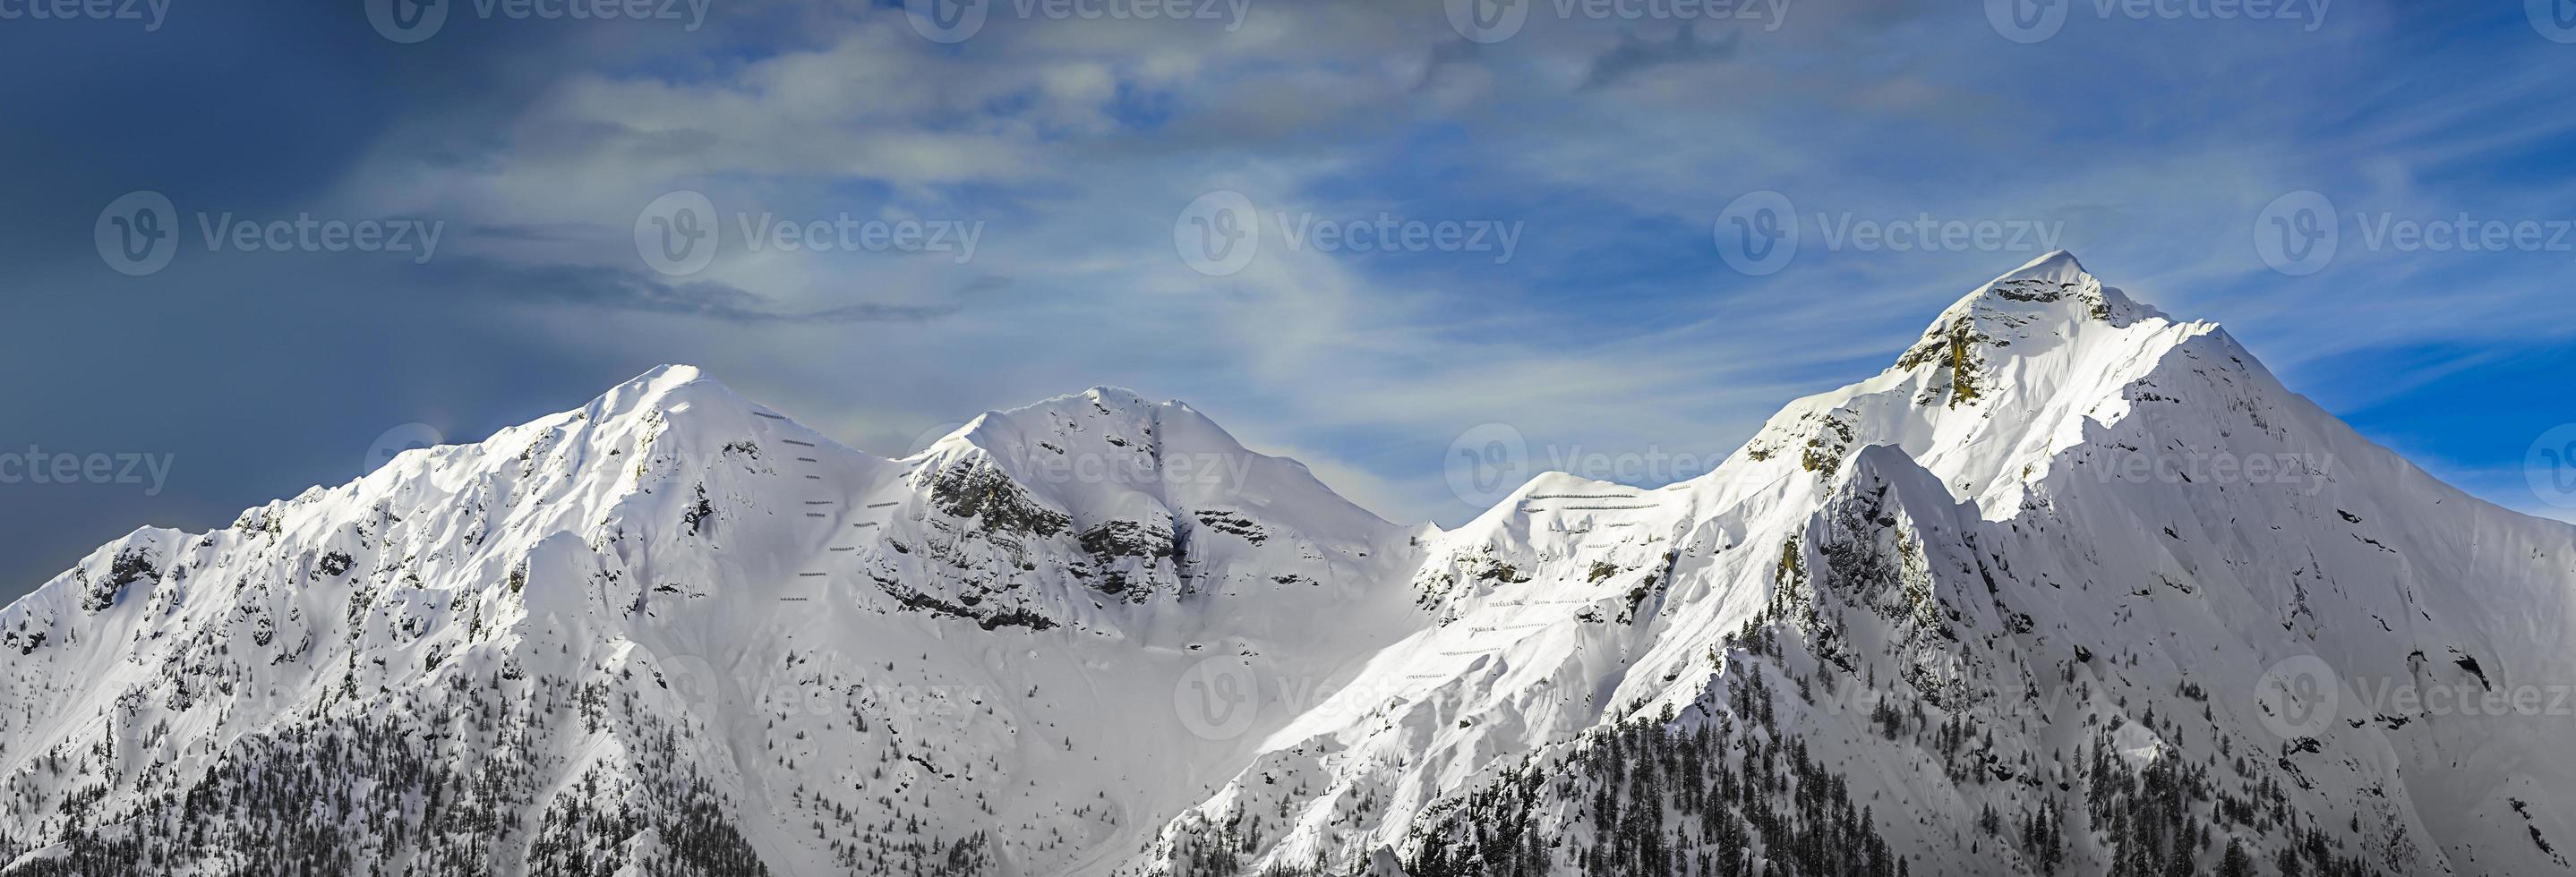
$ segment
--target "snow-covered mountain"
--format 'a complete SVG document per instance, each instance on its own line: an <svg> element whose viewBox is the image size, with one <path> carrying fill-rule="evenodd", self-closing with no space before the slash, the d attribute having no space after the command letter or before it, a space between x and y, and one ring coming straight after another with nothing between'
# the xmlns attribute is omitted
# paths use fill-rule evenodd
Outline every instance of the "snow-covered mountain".
<svg viewBox="0 0 2576 877"><path fill-rule="evenodd" d="M657 369L573 410L467 444L412 451L357 482L257 508L212 534L139 529L0 612L1 874L811 875L1646 874L2565 874L2576 833L2576 643L2576 527L2512 514L2443 485L2287 390L2220 329L2139 306L2058 252L1975 289L1875 378L1792 403L1715 472L1657 490L1544 474L1460 530L1395 526L1340 498L1293 461L1253 454L1192 408L1106 388L984 416L912 457L889 461L846 448L682 366Z"/></svg>

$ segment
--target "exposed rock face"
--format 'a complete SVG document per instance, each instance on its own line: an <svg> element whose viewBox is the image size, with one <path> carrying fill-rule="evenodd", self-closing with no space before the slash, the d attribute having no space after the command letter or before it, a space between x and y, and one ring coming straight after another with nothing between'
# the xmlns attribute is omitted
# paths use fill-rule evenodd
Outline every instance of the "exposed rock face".
<svg viewBox="0 0 2576 877"><path fill-rule="evenodd" d="M1390 525L1334 495L1294 462L1250 453L1192 409L1104 388L982 418L912 457L891 461L851 451L680 366L644 375L583 407L464 445L413 451L360 481L267 505L210 534L136 530L1 612L0 874L1207 875L2565 873L2576 718L2547 708L2550 686L2576 681L2576 529L2496 509L2442 485L2289 392L2215 325L2170 320L2053 254L1970 292L1879 376L1791 404L1721 468L1652 491L1547 473L1457 531ZM2535 709L2471 715L2419 695L2529 692Z"/></svg>

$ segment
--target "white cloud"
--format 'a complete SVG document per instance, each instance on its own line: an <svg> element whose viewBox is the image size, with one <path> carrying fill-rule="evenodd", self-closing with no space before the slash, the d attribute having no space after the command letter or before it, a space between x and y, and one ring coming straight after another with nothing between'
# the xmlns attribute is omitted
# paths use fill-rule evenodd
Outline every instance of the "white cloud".
<svg viewBox="0 0 2576 877"><path fill-rule="evenodd" d="M2356 201L2428 210L2454 194L2426 187L2420 167L2504 150L2576 123L2531 121L2464 138L2450 133L2542 94L2547 81L2522 75L2493 97L2338 131L2334 98L2359 72L2335 37L2286 46L2245 29L2192 35L2202 48L2289 55L2278 101L2211 103L2248 84L2172 70L2162 38L2055 47L2094 66L2067 71L2171 130L2094 122L2107 108L2068 102L2061 84L1985 58L2009 50L1973 14L1953 19L1882 5L1843 11L1804 7L1780 33L1699 31L1692 51L1673 50L1674 29L1545 20L1507 43L1474 47L1451 34L1436 9L1360 3L1260 4L1233 34L1200 23L1000 21L954 48L918 39L892 8L807 20L791 48L748 60L622 67L556 82L473 160L427 163L406 143L390 141L343 184L350 198L544 234L471 236L456 246L507 261L633 268L633 211L673 187L706 190L724 211L977 220L986 236L971 264L881 254L725 253L701 278L757 293L788 313L875 302L955 307L954 316L910 324L736 326L719 336L672 316L547 313L532 325L605 355L670 350L822 421L865 432L958 419L961 398L998 408L1106 382L1193 400L1259 399L1264 417L1228 426L1277 446L1302 448L1397 517L1439 513L1438 458L1450 436L1481 422L1509 422L1548 445L1723 453L1787 399L1867 375L1960 291L2034 253L1807 253L1786 273L1758 280L1728 274L1707 252L1716 210L1745 190L1779 189L1807 213L2060 220L2098 273L2181 315L2223 317L2280 368L2426 336L2532 331L2504 317L2531 297L2502 283L2426 302L2401 294L2442 277L2419 260L2356 252L2338 277L2385 272L2368 284L2293 283L2265 272L2243 230L2267 199L2293 188L2341 183ZM1501 212L1535 226L1524 257L1507 272L1475 272L1464 261L1288 250L1273 230L1252 268L1224 279L1194 274L1174 254L1170 227L1182 205L1213 188L1239 189L1267 208L1361 218L1382 211ZM2315 167L2344 141L2375 143L2391 157L2379 173L2318 182ZM1657 290L1643 299L1593 291L1594 277ZM2534 212L2567 192L2536 191L2507 208ZM1695 264L1704 274L1633 275ZM2370 315L2321 327L2323 312Z"/></svg>

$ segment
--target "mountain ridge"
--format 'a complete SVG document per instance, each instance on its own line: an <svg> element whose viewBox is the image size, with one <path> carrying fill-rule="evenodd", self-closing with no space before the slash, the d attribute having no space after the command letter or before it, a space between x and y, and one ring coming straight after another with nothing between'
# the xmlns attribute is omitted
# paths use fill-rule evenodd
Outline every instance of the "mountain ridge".
<svg viewBox="0 0 2576 877"><path fill-rule="evenodd" d="M652 369L584 405L465 444L408 451L356 482L258 506L209 534L137 529L0 612L0 645L18 653L0 691L0 874L239 872L251 851L302 838L278 872L591 873L1219 874L1310 868L1336 873L1729 873L1757 867L1848 873L2136 873L2219 869L2233 847L2259 871L2353 874L2562 871L2575 769L2533 747L2576 729L2565 715L2443 716L2367 694L2395 680L2434 691L2514 690L2575 680L2576 528L2471 501L2289 391L2216 324L2173 321L2053 252L1971 290L1880 375L1792 402L1713 473L1653 491L1545 472L1456 530L1392 524L1334 494L1299 463L1253 453L1190 407L1106 386L984 416L900 460L853 451L685 365ZM2314 704L2244 680L2261 672L2368 705L2288 720Z"/></svg>

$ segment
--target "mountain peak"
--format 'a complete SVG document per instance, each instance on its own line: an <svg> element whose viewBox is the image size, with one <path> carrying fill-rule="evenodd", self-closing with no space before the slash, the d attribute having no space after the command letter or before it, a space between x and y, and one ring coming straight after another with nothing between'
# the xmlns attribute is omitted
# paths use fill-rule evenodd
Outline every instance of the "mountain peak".
<svg viewBox="0 0 2576 877"><path fill-rule="evenodd" d="M670 380L684 383L705 377L701 368L692 364L667 363L649 370L638 376L637 380Z"/></svg>
<svg viewBox="0 0 2576 877"><path fill-rule="evenodd" d="M602 393L576 414L580 418L603 424L630 423L638 434L659 433L661 421L690 424L686 431L712 435L741 433L745 425L757 419L791 424L805 432L814 431L774 408L742 394L690 364L665 364L647 371Z"/></svg>
<svg viewBox="0 0 2576 877"><path fill-rule="evenodd" d="M1925 335L1955 331L1964 319L2000 318L2011 321L2057 316L2124 327L2144 317L2163 317L2161 312L2130 300L2120 289L2103 284L2070 251L2054 249L1971 290L1940 315Z"/></svg>
<svg viewBox="0 0 2576 877"><path fill-rule="evenodd" d="M1795 403L1704 479L1652 490L1544 473L1459 531L1393 527L1333 494L1294 461L1249 452L1189 407L1105 386L1002 412L899 464L844 448L685 366L666 366L482 443L415 450L355 484L269 504L210 534L136 530L0 612L0 759L14 804L0 815L6 873L215 874L303 837L280 871L598 873L949 874L1402 873L1407 863L1516 861L1547 875L1659 856L1810 873L1883 873L1890 850L1915 874L2100 873L2136 860L2284 862L2316 874L2362 860L2393 874L2563 872L2576 768L2549 747L2576 732L2569 717L2416 710L2530 689L2575 664L2576 530L2485 505L2444 486L2288 391L2210 323L2095 316L2132 307L2058 252L1978 287L1903 366ZM1630 849L1588 831L1585 807L1613 797L1647 829ZM2429 696L2384 713L2373 689L2410 684ZM1809 827L1761 817L1812 804L1836 815ZM2010 814L2031 844L1994 843L1994 814ZM1489 845L1479 825L1517 826L1508 846ZM1973 727L1954 759L1924 754ZM1667 831L1679 814L1725 832ZM1671 788L1736 789L1693 803Z"/></svg>
<svg viewBox="0 0 2576 877"><path fill-rule="evenodd" d="M938 472L964 459L982 457L1079 523L1150 516L1143 509L1223 509L1280 515L1310 534L1353 543L1370 543L1391 525L1334 493L1297 460L1250 451L1228 431L1197 410L1177 400L1156 401L1124 387L1098 386L1021 407L986 412L905 460Z"/></svg>
<svg viewBox="0 0 2576 877"><path fill-rule="evenodd" d="M593 403L610 402L618 407L631 407L637 403L670 408L684 402L700 399L729 399L750 407L756 404L706 374L700 367L686 364L665 364L649 370L610 389Z"/></svg>
<svg viewBox="0 0 2576 877"><path fill-rule="evenodd" d="M2118 288L2105 285L2066 250L2055 250L2036 258L1971 290L1942 312L1898 361L1898 370L1972 358L1973 348L1984 348L2003 355L2024 354L2070 342L2090 325L2122 330L2147 319L2170 320L2163 312L2134 302Z"/></svg>
<svg viewBox="0 0 2576 877"><path fill-rule="evenodd" d="M1188 410L1189 406L1176 400L1153 401L1138 391L1114 385L1097 385L1076 393L1061 395L1002 412L1013 414L1041 410L1073 410L1088 409L1102 416L1120 416L1151 417L1155 411L1167 409Z"/></svg>
<svg viewBox="0 0 2576 877"><path fill-rule="evenodd" d="M1027 405L985 411L914 452L916 456L953 443L976 447L996 440L997 433L1013 430L1016 424L1045 422L1054 424L1054 431L1082 430L1084 422L1116 432L1133 432L1150 437L1164 410L1197 413L1179 401L1153 402L1134 390L1111 385L1097 385L1079 392L1057 395Z"/></svg>
<svg viewBox="0 0 2576 877"><path fill-rule="evenodd" d="M2035 280L2055 282L2073 282L2091 276L2071 251L2060 249L2048 252L1995 279L1989 286L2010 281Z"/></svg>
<svg viewBox="0 0 2576 877"><path fill-rule="evenodd" d="M1975 288L1944 310L1890 368L1867 380L1791 403L1746 445L1749 462L1799 467L1830 482L1861 448L1874 444L1895 445L1941 479L1958 499L1975 499L1988 511L2001 514L2018 507L2023 484L2050 469L2056 453L2084 441L2088 424L2114 422L2128 410L2130 385L2158 373L2176 348L2219 331L2213 323L2176 321L2104 284L2065 251L2052 251Z"/></svg>

